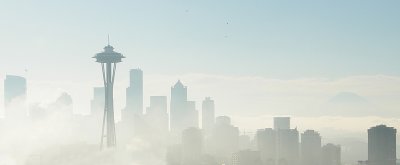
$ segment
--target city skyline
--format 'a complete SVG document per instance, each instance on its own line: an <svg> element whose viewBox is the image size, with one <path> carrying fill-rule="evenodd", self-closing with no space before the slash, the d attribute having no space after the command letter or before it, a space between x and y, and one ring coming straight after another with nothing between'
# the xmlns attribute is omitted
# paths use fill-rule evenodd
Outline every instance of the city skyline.
<svg viewBox="0 0 400 165"><path fill-rule="evenodd" d="M150 95L168 95L168 88L179 78L193 89L193 100L199 100L207 94L200 94L202 88L211 90L205 92L219 101L220 108L238 113L245 107L250 106L249 117L267 113L271 115L291 115L308 117L324 109L323 104L342 92L349 92L367 100L380 109L378 113L367 114L367 116L400 116L397 110L400 95L392 91L399 91L400 80L397 63L398 59L396 42L400 35L397 30L400 24L395 13L399 12L395 7L400 2L392 1L384 3L378 2L343 1L327 2L274 2L270 1L249 3L241 2L196 2L192 1L179 4L174 3L126 1L93 3L72 1L56 3L11 1L3 4L0 8L2 21L7 22L0 33L4 39L0 41L4 57L10 62L0 64L0 78L5 78L6 74L20 75L27 78L31 90L30 103L50 101L59 93L52 91L69 92L74 97L77 113L87 113L90 106L87 100L91 100L91 87L101 85L100 77L94 74L96 65L82 59L107 43L106 36L110 33L110 42L123 52L133 57L125 60L125 65L121 66L116 87L116 96L120 102L116 102L118 112L125 104L123 90L128 84L128 69L142 68L146 72L145 82L152 83L145 87L144 103L148 104ZM224 99L223 92L235 89L247 89L248 95L263 101L245 100L235 97ZM227 84L232 81L241 83L216 87L203 81ZM119 8L118 12L104 13L99 9L105 9L109 6ZM229 106L230 100L234 100L239 105ZM22 9L17 13L11 10L18 6ZM70 68L67 63L74 63L77 67ZM84 41L77 40L78 36L84 36ZM57 74L50 70L57 66ZM294 102L291 107L283 102ZM27 26L23 26L23 22L32 22ZM145 89L149 86L160 90ZM384 86L383 90L372 90ZM257 87L263 86L263 93ZM277 110L285 114L276 114ZM379 11L371 14L370 10ZM305 89L300 92L298 87ZM242 116L248 114L236 114ZM78 30L76 24L80 25Z"/></svg>
<svg viewBox="0 0 400 165"><path fill-rule="evenodd" d="M121 0L113 1L49 1L5 1L0 4L0 43L1 47L0 82L0 165L78 164L121 165L303 165L400 165L400 138L396 135L400 125L400 46L400 9L400 1L391 0L387 1L344 0L330 1L280 1L258 0L249 2L224 0L154 1Z"/></svg>

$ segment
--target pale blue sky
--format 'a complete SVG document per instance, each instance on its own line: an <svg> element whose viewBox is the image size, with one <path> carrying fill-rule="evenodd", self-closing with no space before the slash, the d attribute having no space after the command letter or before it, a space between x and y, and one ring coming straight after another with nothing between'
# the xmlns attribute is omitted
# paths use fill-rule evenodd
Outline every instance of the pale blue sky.
<svg viewBox="0 0 400 165"><path fill-rule="evenodd" d="M80 79L93 79L99 69L90 57L101 50L106 43L106 36L110 33L112 45L127 57L119 69L125 72L130 68L142 67L146 73L169 74L202 73L237 75L253 75L277 78L322 77L339 77L353 75L379 74L400 75L400 1L345 0L327 1L278 1L256 0L251 1L225 0L218 1L214 0L136 1L98 1L90 0L84 1L76 0L60 1L48 0L32 1L2 0L0 7L0 40L2 61L0 67L2 73L17 73L28 67L32 75L41 72L49 78L72 79L78 78L73 74L79 74ZM75 67L70 71L68 67Z"/></svg>

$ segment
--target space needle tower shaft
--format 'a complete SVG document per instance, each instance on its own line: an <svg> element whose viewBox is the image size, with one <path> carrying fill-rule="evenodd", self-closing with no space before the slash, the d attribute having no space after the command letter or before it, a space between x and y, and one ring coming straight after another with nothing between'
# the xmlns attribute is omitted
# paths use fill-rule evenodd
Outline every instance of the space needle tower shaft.
<svg viewBox="0 0 400 165"><path fill-rule="evenodd" d="M121 62L121 58L126 58L120 53L115 52L113 47L108 44L101 53L97 53L93 58L96 58L96 62L101 64L103 80L105 92L105 98L104 113L103 117L100 147L102 150L104 141L105 138L106 140L107 147L112 147L116 146L116 135L115 126L114 113L113 90L115 75L116 67L117 63Z"/></svg>

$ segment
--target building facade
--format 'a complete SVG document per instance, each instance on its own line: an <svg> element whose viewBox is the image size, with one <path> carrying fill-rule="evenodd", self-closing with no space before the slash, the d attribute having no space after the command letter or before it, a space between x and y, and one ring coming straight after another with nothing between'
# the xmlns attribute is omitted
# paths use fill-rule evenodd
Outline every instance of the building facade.
<svg viewBox="0 0 400 165"><path fill-rule="evenodd" d="M397 130L396 129L392 127L388 127L385 125L379 125L368 129L368 165L396 165L396 134Z"/></svg>

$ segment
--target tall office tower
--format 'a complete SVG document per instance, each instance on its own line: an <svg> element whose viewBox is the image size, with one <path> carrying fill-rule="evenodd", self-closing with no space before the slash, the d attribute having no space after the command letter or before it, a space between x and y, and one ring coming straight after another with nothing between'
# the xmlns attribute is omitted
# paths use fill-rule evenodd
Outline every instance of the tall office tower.
<svg viewBox="0 0 400 165"><path fill-rule="evenodd" d="M4 97L5 113L5 117L8 118L23 118L27 116L26 105L27 83L25 78L23 77L12 75L6 75L6 79L4 81Z"/></svg>
<svg viewBox="0 0 400 165"><path fill-rule="evenodd" d="M305 132L301 134L301 159L302 165L321 165L321 137L319 133L313 130L306 130Z"/></svg>
<svg viewBox="0 0 400 165"><path fill-rule="evenodd" d="M259 151L244 150L240 150L242 151L237 152L232 155L232 160L231 165L263 165L263 164L260 158L260 154Z"/></svg>
<svg viewBox="0 0 400 165"><path fill-rule="evenodd" d="M299 160L299 134L297 130L298 129L278 129L277 132L277 164L280 165L297 165Z"/></svg>
<svg viewBox="0 0 400 165"><path fill-rule="evenodd" d="M202 155L203 139L202 133L200 129L192 127L185 129L182 133L182 165L198 165L202 164L201 159Z"/></svg>
<svg viewBox="0 0 400 165"><path fill-rule="evenodd" d="M97 87L93 88L93 99L91 101L91 110L90 114L94 116L102 116L104 112L104 110L105 98L104 100L105 92L104 87Z"/></svg>
<svg viewBox="0 0 400 165"><path fill-rule="evenodd" d="M123 115L123 119L132 117L133 115L137 115L141 116L143 113L143 71L139 69L131 69L130 72L130 85L126 90L126 106L125 111Z"/></svg>
<svg viewBox="0 0 400 165"><path fill-rule="evenodd" d="M115 52L113 47L108 44L101 53L97 53L93 58L96 58L96 62L100 63L102 68L102 74L105 92L105 103L103 123L103 127L101 137L101 149L103 146L103 140L105 137L107 141L107 147L114 147L116 144L115 119L114 121L114 109L113 90L114 82L116 67L117 63L121 62L121 58L126 58L120 53ZM104 134L104 129L106 129L106 134Z"/></svg>
<svg viewBox="0 0 400 165"><path fill-rule="evenodd" d="M276 141L277 143L276 135L276 131L271 128L265 128L267 129L262 129L258 130L255 137L257 148L259 150L261 159L264 165L275 165L276 159L276 151L277 146Z"/></svg>
<svg viewBox="0 0 400 165"><path fill-rule="evenodd" d="M215 110L214 99L213 101L210 97L206 97L204 101L202 103L202 129L206 132L204 133L209 134L213 127L215 123Z"/></svg>
<svg viewBox="0 0 400 165"><path fill-rule="evenodd" d="M379 125L368 129L368 165L396 165L396 129L392 127L388 127L385 125Z"/></svg>
<svg viewBox="0 0 400 165"><path fill-rule="evenodd" d="M274 128L275 130L284 129L290 129L290 117L274 117Z"/></svg>
<svg viewBox="0 0 400 165"><path fill-rule="evenodd" d="M322 153L321 151L322 157L322 165L341 165L341 148L339 145L335 145L330 143L325 145L322 148Z"/></svg>
<svg viewBox="0 0 400 165"><path fill-rule="evenodd" d="M167 107L167 97L165 96L151 96L150 99L150 105L146 110L146 122L149 126L151 131L155 131L155 133L164 133L168 132L169 127L167 126L169 125Z"/></svg>
<svg viewBox="0 0 400 165"><path fill-rule="evenodd" d="M220 116L216 118L216 123L214 127L212 135L212 139L214 150L213 156L214 155L216 155L220 162L220 163L225 162L230 162L232 154L238 151L239 136L239 132L238 127L233 126L229 117L225 116Z"/></svg>
<svg viewBox="0 0 400 165"><path fill-rule="evenodd" d="M171 89L171 93L170 114L170 128L172 133L179 134L183 130L185 126L184 125L185 114L187 109L187 87L182 84L179 80Z"/></svg>

